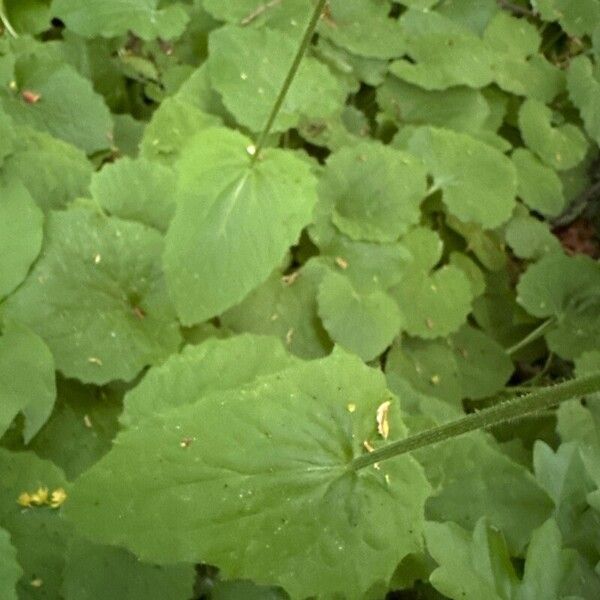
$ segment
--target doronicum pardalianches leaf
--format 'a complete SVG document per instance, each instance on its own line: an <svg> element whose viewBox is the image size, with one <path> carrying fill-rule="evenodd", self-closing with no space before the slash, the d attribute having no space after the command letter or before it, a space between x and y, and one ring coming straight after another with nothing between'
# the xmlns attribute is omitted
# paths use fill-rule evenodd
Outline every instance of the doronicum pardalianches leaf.
<svg viewBox="0 0 600 600"><path fill-rule="evenodd" d="M600 107L597 101L598 96L600 93L600 74L598 70L586 56L578 56L571 61L567 77L568 89L570 98L579 110L587 132L598 143L600 143Z"/></svg>
<svg viewBox="0 0 600 600"><path fill-rule="evenodd" d="M318 298L319 313L325 328L334 342L356 354L366 361L376 358L388 347L399 333L403 320L398 305L392 297L382 290L374 289L370 291L357 291L347 276L330 270L324 277L319 287Z"/></svg>
<svg viewBox="0 0 600 600"><path fill-rule="evenodd" d="M434 232L425 228L415 228L402 240L414 257L414 261L406 266L404 278L389 291L398 303L404 319L403 329L411 335L427 339L432 339L445 336L456 331L464 324L471 309L471 304L474 296L470 281L460 268L451 264L434 269L441 259L443 245L438 235Z"/></svg>
<svg viewBox="0 0 600 600"><path fill-rule="evenodd" d="M407 11L400 20L406 44L408 58L393 62L390 67L390 72L403 80L428 90L442 90L461 85L476 88L484 87L493 81L494 73L492 69L494 54L478 35L454 21L434 11L421 11L414 9Z"/></svg>
<svg viewBox="0 0 600 600"><path fill-rule="evenodd" d="M567 33L572 36L579 36L592 33L596 27L600 22L600 2L597 0L578 0L574 2L571 0L532 0L531 4L543 19L549 21L558 21Z"/></svg>
<svg viewBox="0 0 600 600"><path fill-rule="evenodd" d="M539 156L546 164L555 169L561 171L572 169L583 161L588 150L588 143L584 135L577 126L570 123L554 126L552 110L540 101L529 99L523 103L519 112L518 122L524 140L529 149Z"/></svg>
<svg viewBox="0 0 600 600"><path fill-rule="evenodd" d="M4 165L5 171L19 180L27 189L39 207L45 212L51 209L65 208L68 203L78 197L86 195L93 170L93 167L82 150L43 131L39 131L29 126L21 126L16 129L17 136L14 152L6 158Z"/></svg>
<svg viewBox="0 0 600 600"><path fill-rule="evenodd" d="M324 271L324 267L319 260L311 260L301 269L286 276L277 270L261 285L254 290L239 304L225 312L220 318L222 324L234 331L277 336L291 353L305 359L318 358L325 356L331 351L332 343L318 316L317 293Z"/></svg>
<svg viewBox="0 0 600 600"><path fill-rule="evenodd" d="M354 54L371 58L386 59L398 58L404 54L406 49L402 29L397 20L389 17L392 3L387 0L329 0L325 16L320 21L319 33L339 46Z"/></svg>
<svg viewBox="0 0 600 600"><path fill-rule="evenodd" d="M100 36L110 38L125 34L130 31L145 40L160 38L168 40L177 37L183 32L188 21L188 15L180 4L173 3L165 8L158 8L159 0L103 0L99 3L91 3L86 0L54 0L52 7L52 14L65 22L67 28L81 36L90 38Z"/></svg>
<svg viewBox="0 0 600 600"><path fill-rule="evenodd" d="M464 222L480 224L485 228L491 229L500 225L509 219L514 207L517 190L517 174L515 168L507 157L494 148L467 135L449 130L429 127L417 129L408 142L408 150L422 159L427 169L434 179L434 185L442 190L444 202L452 214Z"/></svg>
<svg viewBox="0 0 600 600"><path fill-rule="evenodd" d="M140 384L128 392L124 400L125 408L120 420L122 424L129 427L143 419L163 410L193 403L200 397L214 391L234 389L247 384L252 384L258 377L278 372L297 364L298 360L287 352L280 340L274 337L244 334L227 339L209 339L197 346L188 346L179 354L174 354L161 365L150 369Z"/></svg>
<svg viewBox="0 0 600 600"><path fill-rule="evenodd" d="M316 201L316 182L307 163L281 150L268 150L253 166L248 149L252 142L233 130L213 128L197 136L188 146L177 167L179 178L176 214L167 233L164 263L171 294L181 321L187 325L201 322L220 313L238 303L253 289L266 280L274 268L282 261L289 246L296 242L303 227L310 222L312 209Z"/></svg>
<svg viewBox="0 0 600 600"><path fill-rule="evenodd" d="M29 125L39 130L47 132L60 139L75 145L89 154L110 148L111 144L110 140L113 126L110 113L102 97L94 91L91 82L83 77L69 64L55 62L39 55L25 55L17 61L15 69L15 89L0 93L4 110L19 124Z"/></svg>
<svg viewBox="0 0 600 600"><path fill-rule="evenodd" d="M586 256L569 257L560 252L550 254L528 268L521 278L517 288L519 304L525 308L531 315L541 318L554 318L556 322L555 326L549 329L545 336L550 348L560 356L569 359L575 358L585 351L597 349L600 332L600 264Z"/></svg>
<svg viewBox="0 0 600 600"><path fill-rule="evenodd" d="M22 569L17 561L16 551L11 542L10 536L8 532L0 527L0 593L3 599L8 600L17 600L16 585L23 573Z"/></svg>
<svg viewBox="0 0 600 600"><path fill-rule="evenodd" d="M502 347L494 340L478 329L465 325L461 329L444 340L427 341L413 338L403 340L394 346L388 356L386 364L386 373L392 372L410 382L415 389L459 405L464 398L477 399L493 396L503 388L513 371L512 362Z"/></svg>
<svg viewBox="0 0 600 600"><path fill-rule="evenodd" d="M17 584L18 600L37 600L41 597L51 599L59 598L67 544L72 535L72 526L62 518L62 507L51 508L52 495L57 491L65 491L68 500L69 486L61 470L49 461L40 459L33 452L12 452L0 447L0 526L10 533L12 545L17 549L17 559L24 573ZM40 505L32 504L39 499ZM0 564L4 564L4 560L0 560Z"/></svg>
<svg viewBox="0 0 600 600"><path fill-rule="evenodd" d="M46 341L54 356L57 369L67 376L99 384L115 379L130 380L145 366L161 360L177 349L180 341L179 329L167 292L160 265L163 242L159 233L142 225L102 215L92 209L77 207L64 212L51 212L48 218L45 244L40 258L24 283L5 303L5 316L26 324Z"/></svg>
<svg viewBox="0 0 600 600"><path fill-rule="evenodd" d="M212 87L221 94L224 105L232 114L239 124L254 132L261 131L266 122L276 98L294 58L297 42L282 32L266 28L260 29L227 26L213 32L210 37L208 66ZM282 132L298 124L302 115L314 119L328 117L343 107L345 96L344 90L326 66L312 57L306 57L303 61L271 129L272 132Z"/></svg>
<svg viewBox="0 0 600 600"><path fill-rule="evenodd" d="M419 160L407 153L386 146L365 142L349 147L344 147L330 156L319 184L319 194L321 202L332 206L332 220L339 230L354 240L381 242L394 242L412 226L418 223L420 212L419 207L426 194L426 171Z"/></svg>
<svg viewBox="0 0 600 600"><path fill-rule="evenodd" d="M24 280L31 265L39 253L42 245L44 215L35 203L25 187L18 181L4 181L0 178L0 299L6 296L12 291Z"/></svg>
<svg viewBox="0 0 600 600"><path fill-rule="evenodd" d="M114 216L144 224L165 232L175 211L174 193L176 181L174 172L167 167L142 158L135 160L123 158L114 163L106 165L103 169L93 175L90 187L91 196L106 210Z"/></svg>
<svg viewBox="0 0 600 600"><path fill-rule="evenodd" d="M511 154L511 159L516 168L518 177L518 195L531 209L545 216L557 216L565 207L565 201L562 181L553 169L545 165L531 152L524 148L518 148Z"/></svg>
<svg viewBox="0 0 600 600"><path fill-rule="evenodd" d="M67 553L62 590L64 598L68 600L97 600L103 598L138 600L188 600L192 597L195 578L195 567L189 564L161 566L142 562L130 553L120 548L97 545L82 539L75 538L71 543Z"/></svg>
<svg viewBox="0 0 600 600"><path fill-rule="evenodd" d="M423 522L423 504L430 490L417 463L409 455L357 472L348 468L352 458L365 452L363 441L377 446L384 439L378 434L376 416L378 406L387 401L390 440L406 435L398 402L386 389L382 375L363 366L359 360L337 351L330 357L257 380L253 387L210 394L190 405L156 414L120 435L113 450L77 481L68 504L68 517L87 536L97 541L125 546L143 559L161 562L203 561L220 566L225 578L240 578L283 587L293 599L326 594L359 599L375 581L388 581L401 558L419 549Z"/></svg>
<svg viewBox="0 0 600 600"><path fill-rule="evenodd" d="M26 327L9 321L4 327L0 342L0 437L4 434L14 417L20 412L25 416L25 423L23 435L27 444L48 419L52 411L56 397L56 389L53 357L44 341Z"/></svg>

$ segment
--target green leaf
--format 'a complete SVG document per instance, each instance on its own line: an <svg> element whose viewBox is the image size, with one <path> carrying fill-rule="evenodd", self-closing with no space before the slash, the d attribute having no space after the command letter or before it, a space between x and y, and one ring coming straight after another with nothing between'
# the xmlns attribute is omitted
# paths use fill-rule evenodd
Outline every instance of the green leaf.
<svg viewBox="0 0 600 600"><path fill-rule="evenodd" d="M382 242L394 242L418 222L420 215L419 207L426 194L426 173L420 162L409 154L381 145L366 142L339 150L330 156L319 185L320 201L332 207L332 220L338 229L354 240Z"/></svg>
<svg viewBox="0 0 600 600"><path fill-rule="evenodd" d="M379 290L360 293L356 291L348 277L330 270L324 277L319 288L318 298L319 314L326 329L334 342L353 352L366 361L376 358L388 347L399 332L402 324L402 318L397 304L389 294Z"/></svg>
<svg viewBox="0 0 600 600"><path fill-rule="evenodd" d="M514 207L517 188L517 176L515 168L507 157L497 150L467 135L443 129L429 127L418 129L409 139L408 150L421 158L434 179L434 185L442 190L444 202L452 214L462 221L476 223L490 229L497 227L509 219Z"/></svg>
<svg viewBox="0 0 600 600"><path fill-rule="evenodd" d="M74 208L69 211L49 214L45 244L40 258L24 284L6 301L5 312L7 317L27 324L46 341L54 356L57 368L64 374L84 381L102 384L114 379L130 380L145 366L161 360L177 349L180 339L179 330L170 304L159 263L163 244L159 233L141 225L103 216L85 208Z"/></svg>
<svg viewBox="0 0 600 600"><path fill-rule="evenodd" d="M92 465L109 450L118 429L118 417L122 409L121 392L108 387L99 388L59 377L57 383L57 398L52 415L28 445L27 449L33 451L42 459L50 460L64 471L68 479L73 479ZM8 449L20 451L25 449L21 440L21 433L18 428L11 428L3 440L3 445Z"/></svg>
<svg viewBox="0 0 600 600"><path fill-rule="evenodd" d="M584 159L588 149L588 143L584 135L578 127L570 123L554 126L552 110L543 103L533 99L528 99L523 103L519 112L519 127L524 140L528 147L534 152L549 166L560 171L571 169L578 165Z"/></svg>
<svg viewBox="0 0 600 600"><path fill-rule="evenodd" d="M397 20L389 17L391 3L387 0L329 0L326 16L322 19L318 30L321 35L343 48L356 55L382 59L390 59L400 57L405 53L406 45L403 38L403 31Z"/></svg>
<svg viewBox="0 0 600 600"><path fill-rule="evenodd" d="M399 304L404 320L404 329L408 334L428 339L445 336L459 329L464 323L470 311L473 297L471 285L468 278L461 269L453 265L446 265L434 270L441 257L442 249L441 241L435 232L421 227L410 232L403 241L415 258L413 264L409 265L402 281L390 291ZM452 303L448 302L448 298L452 298Z"/></svg>
<svg viewBox="0 0 600 600"><path fill-rule="evenodd" d="M17 124L25 124L49 133L80 148L89 154L109 148L112 129L112 120L108 109L101 96L94 91L90 81L84 78L68 64L57 63L42 57L33 55L21 57L17 62L15 69L16 90L0 93L4 108ZM23 94L32 93L37 100L26 101Z"/></svg>
<svg viewBox="0 0 600 600"><path fill-rule="evenodd" d="M528 215L524 215L513 218L509 223L505 233L507 243L518 258L537 260L548 254L561 251L561 245L557 237L552 234L547 224Z"/></svg>
<svg viewBox="0 0 600 600"><path fill-rule="evenodd" d="M25 418L24 438L26 444L32 439L48 419L52 411L56 396L56 389L53 358L48 348L41 339L27 328L9 321L4 328L3 334L0 338L0 437L4 434L14 417L21 412Z"/></svg>
<svg viewBox="0 0 600 600"><path fill-rule="evenodd" d="M253 383L258 377L278 372L297 364L297 359L288 353L277 338L244 334L227 339L210 339L197 346L188 346L179 354L172 355L162 365L151 368L140 384L128 392L124 399L125 409L120 421L123 425L130 427L145 418L167 409L191 404L210 392L221 390L229 390Z"/></svg>
<svg viewBox="0 0 600 600"><path fill-rule="evenodd" d="M11 119L2 111L0 111L0 167L2 164L4 159L11 154L14 150L16 138L17 137Z"/></svg>
<svg viewBox="0 0 600 600"><path fill-rule="evenodd" d="M58 489L63 488L70 493L63 472L50 462L40 459L30 452L20 452L16 453L0 448L0 471L3 475L0 479L0 526L10 533L13 546L17 549L17 559L24 573L17 585L18 600L38 600L42 597L52 599L61 597L60 590L65 560L66 546L72 534L72 528L62 517L62 509L54 509L48 506L34 506L27 508L20 506L17 501L22 493L34 494L41 488L47 489L49 494Z"/></svg>
<svg viewBox="0 0 600 600"><path fill-rule="evenodd" d="M281 586L295 599L322 593L360 599L374 581L388 580L403 557L419 548L427 484L415 460L405 456L375 468L356 472L348 469L349 460L363 452L363 440L377 441L376 411L383 401L390 401L388 412L391 440L406 435L398 403L386 390L382 375L363 366L359 360L337 351L333 356L260 379L253 387L205 396L196 403L156 415L121 435L112 452L79 479L68 503L68 515L88 537L104 542L123 545L144 559L160 561L205 561L219 566L226 578L248 578L262 583ZM155 518L157 507L168 507L160 521ZM149 447L159 461L147 461ZM311 569L306 569L306 553L311 555ZM111 494L101 492L110 484Z"/></svg>
<svg viewBox="0 0 600 600"><path fill-rule="evenodd" d="M512 154L511 159L517 171L518 179L518 196L526 203L529 208L546 216L557 216L565 209L565 201L562 182L554 170L546 166L529 150L522 148L517 148Z"/></svg>
<svg viewBox="0 0 600 600"><path fill-rule="evenodd" d="M550 102L564 87L564 73L538 53L541 37L536 26L524 19L509 15L507 11L499 11L490 22L484 33L484 40L495 53L494 62L494 78L499 87L511 93L534 98L543 102Z"/></svg>
<svg viewBox="0 0 600 600"><path fill-rule="evenodd" d="M114 163L106 165L103 169L93 175L90 187L91 196L111 214L120 218L135 221L165 232L175 211L173 192L177 181L172 170L159 164L155 164L143 158L132 160L128 158L123 158Z"/></svg>
<svg viewBox="0 0 600 600"><path fill-rule="evenodd" d="M593 66L591 61L586 56L578 56L570 62L567 78L568 88L570 98L579 110L587 132L597 143L600 143L600 108L597 102L598 94L600 94L600 75L597 68Z"/></svg>
<svg viewBox="0 0 600 600"><path fill-rule="evenodd" d="M427 122L435 126L467 132L475 132L483 127L490 114L490 108L482 93L477 90L466 87L453 87L446 90L437 91L427 90L405 82L395 77L388 76L383 83L376 91L378 104L384 112L400 124L411 123L417 125Z"/></svg>
<svg viewBox="0 0 600 600"><path fill-rule="evenodd" d="M406 43L406 53L411 60L404 59L393 62L390 67L390 72L403 80L428 90L441 90L460 85L476 88L484 87L492 82L494 77L493 66L493 53L478 35L466 28L434 11L407 10L400 19Z"/></svg>
<svg viewBox="0 0 600 600"><path fill-rule="evenodd" d="M16 551L11 542L9 533L0 527L0 593L5 600L17 600L16 585L23 573L22 569L17 561Z"/></svg>
<svg viewBox="0 0 600 600"><path fill-rule="evenodd" d="M387 358L386 373L405 378L417 390L459 405L464 398L477 399L493 396L503 388L513 371L513 364L502 347L495 341L484 333L466 324L456 333L445 340L426 341L413 338L405 339L394 345Z"/></svg>
<svg viewBox="0 0 600 600"><path fill-rule="evenodd" d="M181 5L174 4L165 8L157 9L158 0L103 0L101 5L93 5L85 0L54 0L52 7L53 14L61 19L69 29L82 36L89 38L99 36L110 38L125 34L130 31L145 40L160 38L168 40L179 36L184 30L188 20L187 14Z"/></svg>
<svg viewBox="0 0 600 600"><path fill-rule="evenodd" d="M68 203L78 197L86 195L93 170L91 164L83 151L70 144L56 138L45 132L39 131L27 126L22 126L15 129L18 135L15 150L4 162L4 169L20 181L27 189L39 207L45 212L51 209L58 209L66 207Z"/></svg>
<svg viewBox="0 0 600 600"><path fill-rule="evenodd" d="M239 600L243 598L245 600L286 600L290 597L278 588L259 586L249 581L218 581L211 590L210 596L211 600Z"/></svg>
<svg viewBox="0 0 600 600"><path fill-rule="evenodd" d="M532 315L539 318L556 318L556 326L549 330L545 337L551 350L563 358L572 359L586 351L598 349L598 340L600 336L600 264L586 256L568 257L561 253L552 253L528 268L518 284L518 302Z"/></svg>
<svg viewBox="0 0 600 600"><path fill-rule="evenodd" d="M174 600L187 600L192 597L195 574L193 565L160 566L142 562L125 550L113 547L97 545L77 538L71 543L67 555L62 590L64 597L70 600L97 600L103 597L108 598L134 600L163 600L167 598Z"/></svg>
<svg viewBox="0 0 600 600"><path fill-rule="evenodd" d="M5 10L8 18L13 28L20 33L27 33L33 35L41 33L50 28L51 24L50 4L50 0L3 0Z"/></svg>
<svg viewBox="0 0 600 600"><path fill-rule="evenodd" d="M426 540L429 551L440 566L432 573L430 580L435 588L449 598L457 600L479 600L483 598L491 600L526 600L536 598L548 598L585 597L578 594L587 587L571 575L579 559L573 550L563 550L560 533L554 521L549 520L534 533L526 557L523 578L519 579L512 565L502 534L483 519L478 522L472 537L454 523L427 523L426 528Z"/></svg>
<svg viewBox="0 0 600 600"><path fill-rule="evenodd" d="M225 312L220 319L222 324L237 332L246 332L277 336L292 353L303 358L317 358L327 355L333 345L319 318L317 310L317 291L324 271L322 265L315 261L310 261L303 268L287 276L276 270L266 281L247 296L241 303Z"/></svg>
<svg viewBox="0 0 600 600"><path fill-rule="evenodd" d="M39 253L42 245L44 216L23 185L15 181L5 182L0 181L0 298L6 296L11 292L24 280L31 265Z"/></svg>
<svg viewBox="0 0 600 600"><path fill-rule="evenodd" d="M187 325L201 322L220 313L238 303L253 289L263 282L282 259L290 245L297 241L302 228L309 223L313 206L316 202L315 181L306 163L281 150L268 150L263 159L253 164L247 149L252 142L238 133L230 130L214 128L198 135L187 148L178 165L179 181L176 213L167 234L164 261L168 284L180 319Z"/></svg>
<svg viewBox="0 0 600 600"><path fill-rule="evenodd" d="M600 3L596 0L577 0L577 2L573 2L569 0L532 0L532 4L534 8L544 20L551 21L558 21L568 34L572 36L579 36L592 33L598 24L600 24Z"/></svg>
<svg viewBox="0 0 600 600"><path fill-rule="evenodd" d="M151 120L145 128L140 145L140 153L143 158L171 165L179 159L185 147L195 135L209 128L220 124L218 117L206 113L194 106L177 98L167 98L154 113Z"/></svg>
<svg viewBox="0 0 600 600"><path fill-rule="evenodd" d="M226 26L213 32L210 37L208 66L212 85L221 95L224 104L240 124L254 132L262 130L291 65L297 49L297 42L282 32L266 28L260 29ZM281 132L296 126L302 116L312 119L326 118L342 108L346 93L326 66L310 56L304 58L271 129L272 133ZM318 94L311 92L316 89L320 90Z"/></svg>
<svg viewBox="0 0 600 600"><path fill-rule="evenodd" d="M267 26L271 28L288 30L292 35L297 36L301 35L302 26L308 19L309 9L305 0L268 1L262 0L237 0L233 2L224 2L220 0L203 0L203 7L216 19L230 23L246 26L250 25L260 27Z"/></svg>

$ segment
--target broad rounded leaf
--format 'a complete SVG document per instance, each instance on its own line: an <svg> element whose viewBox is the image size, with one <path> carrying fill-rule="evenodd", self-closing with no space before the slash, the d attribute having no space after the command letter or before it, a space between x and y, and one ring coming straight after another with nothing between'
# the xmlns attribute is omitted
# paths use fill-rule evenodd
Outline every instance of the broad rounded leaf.
<svg viewBox="0 0 600 600"><path fill-rule="evenodd" d="M269 150L253 165L247 147L252 143L240 134L230 130L213 128L198 135L188 146L177 166L180 177L176 214L167 233L164 261L168 283L179 316L184 324L199 323L224 311L240 301L253 289L265 280L283 258L290 245L296 242L303 227L309 223L316 199L315 182L307 163L281 150Z"/></svg>
<svg viewBox="0 0 600 600"><path fill-rule="evenodd" d="M17 600L16 585L23 573L22 569L17 561L17 554L15 548L11 543L10 534L0 527L0 595L5 600Z"/></svg>
<svg viewBox="0 0 600 600"><path fill-rule="evenodd" d="M554 170L546 166L531 152L523 148L518 148L513 153L511 158L516 168L518 177L518 194L529 208L546 216L557 216L565 208L565 200L563 192L563 185L561 180Z"/></svg>
<svg viewBox="0 0 600 600"><path fill-rule="evenodd" d="M179 36L184 30L189 17L181 5L173 4L165 8L158 9L159 0L103 0L99 3L91 3L86 0L54 0L52 7L54 15L64 21L67 27L79 35L86 37L116 37L127 33L131 31L143 39L150 40L157 38L169 39Z"/></svg>
<svg viewBox="0 0 600 600"><path fill-rule="evenodd" d="M326 13L321 20L319 30L320 34L353 54L372 58L387 59L400 57L405 53L406 45L403 38L403 32L397 20L390 17L391 3L387 0L329 0Z"/></svg>
<svg viewBox="0 0 600 600"><path fill-rule="evenodd" d="M561 252L561 245L559 239L552 233L547 223L528 215L514 217L506 227L505 235L507 243L518 258L537 260L552 252Z"/></svg>
<svg viewBox="0 0 600 600"><path fill-rule="evenodd" d="M551 109L541 102L529 98L522 105L519 114L519 126L524 140L528 147L534 152L548 165L557 170L567 170L573 168L583 161L588 149L588 143L584 135L578 127L570 123L554 126L552 121L553 115Z"/></svg>
<svg viewBox="0 0 600 600"><path fill-rule="evenodd" d="M8 322L0 339L0 437L4 434L14 417L20 412L25 416L25 423L23 435L26 444L36 434L48 419L53 409L56 396L54 361L49 349L39 337L23 326Z"/></svg>
<svg viewBox="0 0 600 600"><path fill-rule="evenodd" d="M591 61L586 56L578 56L572 60L570 64L567 78L569 95L574 104L578 107L586 129L589 135L598 143L600 143L600 106L597 100L600 94L600 75L597 70L593 66Z"/></svg>
<svg viewBox="0 0 600 600"><path fill-rule="evenodd" d="M0 298L6 296L11 292L24 280L31 265L39 253L42 245L43 231L43 214L22 184L12 181L7 183L0 181Z"/></svg>
<svg viewBox="0 0 600 600"><path fill-rule="evenodd" d="M399 332L402 324L402 318L397 304L390 295L380 290L374 290L370 292L357 292L348 277L332 271L326 274L320 286L318 295L319 313L324 325L334 342L356 354L366 361L374 359L388 347Z"/></svg>
<svg viewBox="0 0 600 600"><path fill-rule="evenodd" d="M5 111L12 117L16 123L29 125L39 130L47 132L60 139L75 145L89 154L110 148L113 123L110 113L102 97L94 91L91 82L83 77L71 65L52 62L48 59L34 55L21 57L18 61L15 70L16 89L1 95ZM27 102L24 98L26 93L34 94L39 98L34 102Z"/></svg>
<svg viewBox="0 0 600 600"><path fill-rule="evenodd" d="M284 33L266 28L258 29L226 26L211 33L209 45L210 53L208 62L211 84L222 95L223 103L239 123L253 131L261 131L264 126L296 53L297 42ZM271 129L272 132L281 132L297 125L302 115L312 119L324 118L343 108L345 95L344 90L325 65L311 57L306 57L302 62Z"/></svg>
<svg viewBox="0 0 600 600"><path fill-rule="evenodd" d="M161 365L150 369L140 384L127 393L124 400L125 408L120 420L126 426L130 426L144 418L166 409L193 403L201 396L213 391L233 389L252 382L260 376L278 372L295 364L297 360L285 350L281 342L277 338L244 334L223 340L210 339L197 346L188 346L179 354L174 354Z"/></svg>
<svg viewBox="0 0 600 600"><path fill-rule="evenodd" d="M172 170L159 164L153 163L143 158L132 160L128 158L123 158L114 163L106 165L103 169L93 175L90 187L91 195L99 204L113 215L125 219L139 222L162 231L166 230L175 210L174 192L175 184L175 176Z"/></svg>
<svg viewBox="0 0 600 600"><path fill-rule="evenodd" d="M385 146L369 143L363 143L343 148L328 158L327 165L319 185L319 193L321 201L333 206L332 220L339 230L355 240L386 242L394 242L419 220L420 214L419 206L426 194L426 172L419 160L404 152Z"/></svg>
<svg viewBox="0 0 600 600"><path fill-rule="evenodd" d="M421 158L434 179L434 185L442 189L444 202L452 214L465 222L473 222L490 229L497 227L509 219L514 208L517 189L517 176L515 168L507 157L494 148L467 135L443 129L431 128L419 128L408 141L408 150Z"/></svg>
<svg viewBox="0 0 600 600"><path fill-rule="evenodd" d="M391 294L399 304L404 322L403 329L411 335L429 339L445 336L456 331L464 324L471 309L473 293L470 281L462 270L454 265L445 265L433 271L441 256L442 248L441 240L433 231L422 228L417 228L409 233L403 241L416 259L407 269L403 280L391 290Z"/></svg>
<svg viewBox="0 0 600 600"><path fill-rule="evenodd" d="M527 269L518 285L518 302L532 315L542 318L554 317L557 325L546 333L546 339L551 349L561 357L572 359L586 351L597 349L600 335L600 264L586 256L568 257L561 253L552 253Z"/></svg>
<svg viewBox="0 0 600 600"><path fill-rule="evenodd" d="M86 208L74 208L68 211L50 213L47 228L47 238L40 259L22 286L7 301L5 306L6 316L28 325L46 341L54 356L57 368L67 376L99 384L115 379L131 380L144 366L159 361L177 348L181 338L160 268L162 238L157 232L138 224L106 217Z"/></svg>
<svg viewBox="0 0 600 600"><path fill-rule="evenodd" d="M600 2L597 0L578 0L574 2L573 0L532 0L532 4L534 8L544 20L551 21L558 21L568 34L572 36L581 36L592 33L596 27L600 22Z"/></svg>
<svg viewBox="0 0 600 600"><path fill-rule="evenodd" d="M365 367L359 360L337 351L329 358L309 363L257 381L255 385L240 390L210 394L192 404L155 415L120 435L112 451L78 480L66 507L67 515L85 535L104 543L123 545L145 560L205 562L219 566L225 578L239 578L282 587L295 599L321 594L357 599L376 581L387 581L402 558L419 548L423 521L423 504L429 490L418 463L407 455L357 472L348 468L352 458L365 452L362 442L385 443L377 432L376 409L389 400L388 417L390 441L405 435L398 401L386 390L383 375Z"/></svg>

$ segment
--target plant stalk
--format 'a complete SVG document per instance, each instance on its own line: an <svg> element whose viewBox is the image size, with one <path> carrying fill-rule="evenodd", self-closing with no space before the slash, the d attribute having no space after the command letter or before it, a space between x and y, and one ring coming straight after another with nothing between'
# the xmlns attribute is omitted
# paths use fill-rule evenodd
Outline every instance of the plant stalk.
<svg viewBox="0 0 600 600"><path fill-rule="evenodd" d="M303 57L307 49L311 42L313 34L325 7L327 0L319 0L313 12L310 20L307 26L296 54L273 106L263 130L260 134L256 141L251 163L254 164L258 158L268 136L272 126L279 112L300 65Z"/></svg>
<svg viewBox="0 0 600 600"><path fill-rule="evenodd" d="M511 356L515 354L522 349L534 341L542 337L547 330L556 323L554 317L551 317L545 321L521 340L509 348L505 350L508 355Z"/></svg>
<svg viewBox="0 0 600 600"><path fill-rule="evenodd" d="M12 26L9 20L4 11L3 3L4 2L0 1L0 21L5 29L13 38L17 39L19 36Z"/></svg>
<svg viewBox="0 0 600 600"><path fill-rule="evenodd" d="M409 452L448 440L478 429L487 428L509 422L534 413L546 410L564 401L584 396L593 393L600 392L600 371L592 375L567 381L515 399L504 402L462 418L419 433L381 447L370 453L359 456L353 459L350 466L352 470L356 471Z"/></svg>

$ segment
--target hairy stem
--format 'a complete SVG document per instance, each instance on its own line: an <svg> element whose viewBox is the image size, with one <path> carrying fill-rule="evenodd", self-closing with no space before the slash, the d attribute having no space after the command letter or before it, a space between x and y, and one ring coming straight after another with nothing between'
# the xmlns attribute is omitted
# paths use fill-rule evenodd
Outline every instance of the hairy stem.
<svg viewBox="0 0 600 600"><path fill-rule="evenodd" d="M502 424L548 409L564 401L584 396L591 393L600 392L600 372L591 375L548 387L541 390L494 406L468 415L462 418L422 432L382 447L370 453L355 458L351 464L351 468L355 471L400 455L463 435L469 432Z"/></svg>
<svg viewBox="0 0 600 600"><path fill-rule="evenodd" d="M521 340L506 350L506 352L510 357L531 343L543 336L545 332L555 324L555 319L552 317L545 321Z"/></svg>
<svg viewBox="0 0 600 600"><path fill-rule="evenodd" d="M257 160L268 136L272 126L279 112L299 67L303 57L307 49L311 42L313 34L326 4L327 0L319 0L312 14L301 41L296 54L277 97L263 130L257 139L255 145L255 149L252 158L252 164Z"/></svg>

